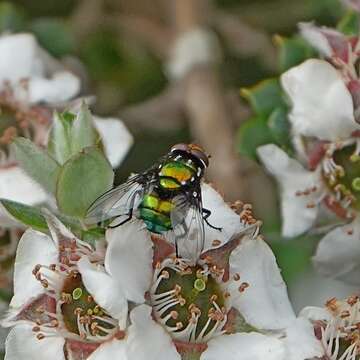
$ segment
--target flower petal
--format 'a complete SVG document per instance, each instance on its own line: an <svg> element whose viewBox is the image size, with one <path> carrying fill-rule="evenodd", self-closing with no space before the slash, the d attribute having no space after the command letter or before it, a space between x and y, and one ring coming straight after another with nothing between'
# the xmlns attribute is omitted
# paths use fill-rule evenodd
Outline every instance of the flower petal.
<svg viewBox="0 0 360 360"><path fill-rule="evenodd" d="M315 267L319 272L327 276L344 281L351 284L360 285L360 216L350 224L344 226L340 226L331 231L321 239L314 257L313 260Z"/></svg>
<svg viewBox="0 0 360 360"><path fill-rule="evenodd" d="M300 360L316 358L316 357L321 358L324 354L323 349L319 340L315 337L313 325L306 319L302 318L297 318L286 330L286 337L284 341L286 346L288 355L286 358L288 360Z"/></svg>
<svg viewBox="0 0 360 360"><path fill-rule="evenodd" d="M268 245L262 239L244 239L236 249L231 253L229 261L230 267L230 279L236 274L240 274L240 281L231 280L229 286L229 290L231 295L230 299L232 306L236 308L245 319L247 323L260 329L281 329L286 327L295 317L295 316L288 298L286 286L282 278L274 256ZM242 292L238 291L241 282L249 283L249 287Z"/></svg>
<svg viewBox="0 0 360 360"><path fill-rule="evenodd" d="M36 55L37 47L38 46L35 38L32 34L5 35L0 37L0 51L1 55L0 62L0 88L2 88L5 81L9 81L12 85L22 79L29 78L34 72L38 73L42 73L43 69L40 63L38 63Z"/></svg>
<svg viewBox="0 0 360 360"><path fill-rule="evenodd" d="M121 360L132 360L127 356L126 349L126 341L124 340L120 340L114 339L114 340L107 342L104 343L93 352L87 359L88 360L108 360L112 358L112 359Z"/></svg>
<svg viewBox="0 0 360 360"><path fill-rule="evenodd" d="M14 279L14 295L9 306L16 308L20 307L43 292L43 288L38 280L37 281L32 273L33 269L37 264L46 265L57 263L58 257L58 250L54 243L48 235L29 229L22 236L18 245L15 262Z"/></svg>
<svg viewBox="0 0 360 360"><path fill-rule="evenodd" d="M326 308L317 307L313 306L308 306L301 310L300 314L299 312L299 317L302 317L312 321L318 321L316 320L325 321L329 321L332 319L332 315L328 312Z"/></svg>
<svg viewBox="0 0 360 360"><path fill-rule="evenodd" d="M129 359L144 360L181 360L180 356L177 352L175 347L166 331L151 318L151 307L144 305L140 305L133 309L130 315L132 325L129 328L127 341L128 349L128 355Z"/></svg>
<svg viewBox="0 0 360 360"><path fill-rule="evenodd" d="M204 251L222 246L226 243L235 235L243 231L245 227L241 222L239 215L234 212L224 200L222 196L209 184L203 183L201 187L202 191L202 197L203 207L211 211L211 215L209 216L208 221L213 226L222 228L221 231L212 228L205 223L205 238ZM215 239L221 241L216 245L212 244Z"/></svg>
<svg viewBox="0 0 360 360"><path fill-rule="evenodd" d="M41 102L52 103L63 102L68 100L72 98L78 94L80 90L80 81L78 77L71 73L67 71L61 71L53 74L51 78L39 77L32 77L29 82L28 87L28 99L30 103L37 103Z"/></svg>
<svg viewBox="0 0 360 360"><path fill-rule="evenodd" d="M22 324L14 327L9 334L6 341L6 351L5 360L47 360L52 359L61 360L65 360L64 349L63 351L64 343L64 339L61 337L48 336L41 340L37 339L35 334L32 330L32 325Z"/></svg>
<svg viewBox="0 0 360 360"><path fill-rule="evenodd" d="M325 27L318 27L311 23L300 23L299 26L301 34L308 42L322 54L327 57L335 56L341 58L344 62L348 62L349 51L349 42L344 34L333 29Z"/></svg>
<svg viewBox="0 0 360 360"><path fill-rule="evenodd" d="M125 125L120 119L110 118L105 118L105 119L94 116L95 125L102 139L107 157L111 164L114 169L119 166L125 157L129 150L133 144L133 138L131 134L128 130Z"/></svg>
<svg viewBox="0 0 360 360"><path fill-rule="evenodd" d="M282 231L283 235L291 237L298 235L309 229L315 221L318 213L318 207L313 205L317 204L321 196L321 181L318 172L315 171L311 172L304 169L300 163L295 160L290 158L285 152L275 145L271 144L260 146L257 150L259 157L269 172L278 180L281 190ZM319 190L313 191L307 195L297 196L296 193L308 189L312 189L315 187Z"/></svg>
<svg viewBox="0 0 360 360"><path fill-rule="evenodd" d="M94 298L97 304L98 304L103 308L114 318L119 320L119 325L121 329L125 329L127 321L127 317L128 307L126 299L122 289L118 285L117 283L110 275L106 274L103 268L90 263L89 259L84 255L77 263L79 271L82 277L82 280L86 288Z"/></svg>
<svg viewBox="0 0 360 360"><path fill-rule="evenodd" d="M221 359L232 360L279 360L286 359L285 349L281 341L273 337L263 335L258 333L253 332L251 333L240 333L229 335L225 335L219 336L209 341L207 350L201 355L200 360L217 360Z"/></svg>
<svg viewBox="0 0 360 360"><path fill-rule="evenodd" d="M29 205L34 205L39 204L47 200L47 195L44 190L25 173L20 167L16 166L5 168L0 168L0 197L14 201L23 203Z"/></svg>
<svg viewBox="0 0 360 360"><path fill-rule="evenodd" d="M349 137L352 132L360 129L360 125L355 122L353 111L353 103L351 95L339 73L328 63L322 60L310 59L300 65L293 68L284 73L281 78L282 85L290 98L292 105L292 109L289 118L296 132L306 136L314 136L320 139L334 141Z"/></svg>
<svg viewBox="0 0 360 360"><path fill-rule="evenodd" d="M142 221L135 220L121 226L108 230L106 234L109 243L105 259L105 267L107 271L117 283L123 290L128 300L139 303L144 302L144 298L145 292L149 289L152 277L152 258L153 254L151 238Z"/></svg>

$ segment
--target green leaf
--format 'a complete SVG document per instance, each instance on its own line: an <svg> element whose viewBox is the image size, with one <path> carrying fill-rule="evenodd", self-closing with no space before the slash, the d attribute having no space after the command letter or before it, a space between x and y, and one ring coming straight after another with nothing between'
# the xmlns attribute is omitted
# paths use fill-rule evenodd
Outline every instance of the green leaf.
<svg viewBox="0 0 360 360"><path fill-rule="evenodd" d="M59 209L66 214L71 216L83 218L86 214L87 210L94 200L112 187L114 174L110 164L99 149L95 148L86 148L81 152L71 157L63 166L60 173L57 185L56 196Z"/></svg>
<svg viewBox="0 0 360 360"><path fill-rule="evenodd" d="M316 52L305 40L300 37L296 36L291 38L287 38L277 35L273 37L275 43L278 47L279 57L279 68L280 72L283 72L294 66L298 65L307 59L315 56Z"/></svg>
<svg viewBox="0 0 360 360"><path fill-rule="evenodd" d="M71 143L72 153L74 154L78 152L87 147L93 146L101 140L94 126L91 113L87 105L83 102L77 116L72 125L71 136Z"/></svg>
<svg viewBox="0 0 360 360"><path fill-rule="evenodd" d="M48 143L48 150L60 164L64 164L68 160L72 154L71 149L71 140L70 136L72 123L75 118L75 115L66 112L61 114L55 111L54 116L53 127L52 127Z"/></svg>
<svg viewBox="0 0 360 360"><path fill-rule="evenodd" d="M46 49L53 55L57 57L61 57L74 51L75 47L75 41L71 32L67 24L63 20L51 18L39 18L32 22L30 26L30 31L34 33L38 39L41 45Z"/></svg>
<svg viewBox="0 0 360 360"><path fill-rule="evenodd" d="M15 157L21 166L30 176L47 190L54 194L56 188L56 184L60 169L59 164L46 152L38 147L29 140L24 138L18 137L13 142L11 146L15 154Z"/></svg>
<svg viewBox="0 0 360 360"><path fill-rule="evenodd" d="M256 151L257 147L273 142L273 138L270 132L269 128L267 124L267 118L263 116L257 116L247 121L242 125L238 131L237 136L237 148L240 154L241 154L254 159L257 159Z"/></svg>
<svg viewBox="0 0 360 360"><path fill-rule="evenodd" d="M252 108L256 114L265 116L270 114L275 107L285 105L282 93L282 90L278 80L279 79L273 78L271 79L267 79L262 81L256 85L250 88L245 88L241 89L241 95L248 100Z"/></svg>
<svg viewBox="0 0 360 360"><path fill-rule="evenodd" d="M353 11L348 11L345 15L339 22L337 26L338 30L346 35L352 36L358 36L360 29L359 19L359 15L357 12Z"/></svg>
<svg viewBox="0 0 360 360"><path fill-rule="evenodd" d="M10 214L17 220L25 225L29 226L36 230L43 232L47 232L48 228L45 219L38 208L26 205L16 202L4 199L0 199L1 203Z"/></svg>
<svg viewBox="0 0 360 360"><path fill-rule="evenodd" d="M23 10L11 2L4 1L0 3L0 32L9 31L14 32L23 30L25 26L25 15Z"/></svg>
<svg viewBox="0 0 360 360"><path fill-rule="evenodd" d="M275 142L285 150L288 151L292 151L292 148L290 134L290 124L287 118L287 109L283 108L276 108L271 114L268 119L268 126L271 134Z"/></svg>

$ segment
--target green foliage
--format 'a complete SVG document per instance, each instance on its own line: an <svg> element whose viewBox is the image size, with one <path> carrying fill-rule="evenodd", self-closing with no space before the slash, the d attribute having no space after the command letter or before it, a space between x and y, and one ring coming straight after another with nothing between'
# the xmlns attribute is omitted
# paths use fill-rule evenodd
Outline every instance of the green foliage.
<svg viewBox="0 0 360 360"><path fill-rule="evenodd" d="M31 206L26 205L5 199L1 199L0 202L10 214L17 220L23 224L31 227L36 230L43 232L47 232L48 228L44 217L39 209Z"/></svg>
<svg viewBox="0 0 360 360"><path fill-rule="evenodd" d="M298 65L307 59L315 56L316 52L305 40L298 36L295 36L290 38L282 37L277 34L274 38L275 43L278 47L279 67L280 72L283 72L294 66Z"/></svg>
<svg viewBox="0 0 360 360"><path fill-rule="evenodd" d="M38 39L40 44L45 48L53 55L57 57L63 56L74 51L75 47L75 41L71 32L67 24L63 20L54 18L39 18L32 22L29 26L29 30L35 34Z"/></svg>
<svg viewBox="0 0 360 360"><path fill-rule="evenodd" d="M277 78L270 78L262 81L256 85L250 88L245 88L241 89L241 95L247 100L248 100L254 112L258 115L263 115L265 116L270 114L274 107L281 106L285 105L280 84Z"/></svg>
<svg viewBox="0 0 360 360"><path fill-rule="evenodd" d="M271 143L273 139L269 130L267 123L267 117L259 115L252 118L248 120L243 124L238 131L237 136L237 149L240 154L244 155L253 159L256 159L256 149L260 146L269 143Z"/></svg>
<svg viewBox="0 0 360 360"><path fill-rule="evenodd" d="M79 152L84 148L100 144L100 138L93 124L92 117L87 105L83 103L77 116L69 112L60 113L55 113L52 131L51 132L48 145L48 150L59 163L63 164L73 155Z"/></svg>
<svg viewBox="0 0 360 360"><path fill-rule="evenodd" d="M15 5L12 2L4 1L0 3L0 32L10 31L15 32L20 30L24 27L25 19L25 14L23 10L19 7Z"/></svg>
<svg viewBox="0 0 360 360"><path fill-rule="evenodd" d="M263 81L251 88L241 90L241 94L249 101L252 108L256 115L245 122L240 128L237 135L237 148L240 153L253 159L256 159L256 151L257 147L270 143L275 143L287 151L291 152L291 144L289 136L289 124L287 118L287 109L278 79L272 78Z"/></svg>
<svg viewBox="0 0 360 360"><path fill-rule="evenodd" d="M24 138L19 137L14 140L11 146L17 160L26 173L51 193L55 193L57 179L60 169L60 165L45 151L41 149L29 140Z"/></svg>
<svg viewBox="0 0 360 360"><path fill-rule="evenodd" d="M58 180L56 192L56 196L58 207L64 214L80 218L84 218L89 207L97 197L108 190L112 187L114 175L111 166L99 149L92 147L83 150L79 153L71 157L62 167Z"/></svg>
<svg viewBox="0 0 360 360"><path fill-rule="evenodd" d="M353 11L348 11L344 16L339 22L337 26L337 29L346 35L353 36L358 36L359 32L360 32L359 19L359 15L357 12Z"/></svg>

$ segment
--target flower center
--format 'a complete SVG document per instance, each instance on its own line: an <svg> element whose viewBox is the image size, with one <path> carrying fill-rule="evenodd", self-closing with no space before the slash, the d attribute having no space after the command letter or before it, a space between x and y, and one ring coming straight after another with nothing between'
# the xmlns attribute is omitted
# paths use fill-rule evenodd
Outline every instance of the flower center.
<svg viewBox="0 0 360 360"><path fill-rule="evenodd" d="M350 207L355 210L360 210L360 164L359 147L359 143L356 145L350 145L334 151L331 156L327 156L323 164L323 173L325 182L329 188L335 195L335 200L345 209Z"/></svg>
<svg viewBox="0 0 360 360"><path fill-rule="evenodd" d="M82 281L81 275L77 270L69 268L66 271L66 265L61 264L57 265L53 264L49 266L37 265L34 269L33 273L36 278L44 287L45 294L54 299L56 303L55 312L49 312L39 307L38 313L48 316L50 324L45 323L35 327L34 331L39 333L38 338L42 339L46 333L48 333L50 328L56 328L66 338L90 342L102 342L112 338L119 333L118 321L107 314L107 312L96 303L91 295L85 287Z"/></svg>
<svg viewBox="0 0 360 360"><path fill-rule="evenodd" d="M360 320L359 316L360 306L359 297L355 296L352 296L342 302L334 298L329 300L326 305L328 310L332 315L332 319L327 322L326 326L322 329L321 338L322 343L327 353L331 359L345 359L354 360L359 358L360 352Z"/></svg>
<svg viewBox="0 0 360 360"><path fill-rule="evenodd" d="M68 331L79 335L83 337L87 334L94 336L106 336L110 330L113 330L115 326L112 320L101 307L97 305L90 293L87 290L81 280L81 275L77 273L66 278L61 295L63 303L61 306L61 310L64 324Z"/></svg>
<svg viewBox="0 0 360 360"><path fill-rule="evenodd" d="M150 295L155 317L172 335L173 339L190 342L205 342L214 336L224 332L222 330L227 318L226 299L226 292L222 289L221 278L223 272L214 270L207 265L201 265L191 266L185 261L181 259L167 259L162 264L158 264L155 272L153 284Z"/></svg>

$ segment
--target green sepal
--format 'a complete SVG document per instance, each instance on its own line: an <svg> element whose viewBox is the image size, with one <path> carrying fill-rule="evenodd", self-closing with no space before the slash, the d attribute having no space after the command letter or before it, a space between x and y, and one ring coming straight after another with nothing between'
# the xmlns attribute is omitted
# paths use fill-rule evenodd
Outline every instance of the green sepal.
<svg viewBox="0 0 360 360"><path fill-rule="evenodd" d="M285 106L282 90L278 79L274 78L270 78L262 81L253 87L241 89L241 94L245 99L249 101L254 112L258 115L262 115L266 116L270 114L275 107L281 106Z"/></svg>
<svg viewBox="0 0 360 360"><path fill-rule="evenodd" d="M267 116L257 116L250 119L243 124L239 129L237 135L237 149L239 153L243 155L251 158L255 160L257 159L256 151L257 147L273 142L273 138L267 123Z"/></svg>
<svg viewBox="0 0 360 360"><path fill-rule="evenodd" d="M5 199L0 199L1 203L9 213L10 215L23 224L30 227L34 229L45 233L49 230L45 219L42 214L40 209L9 200Z"/></svg>
<svg viewBox="0 0 360 360"><path fill-rule="evenodd" d="M295 36L291 38L288 38L277 35L274 36L274 41L278 48L279 66L279 70L281 73L284 72L290 68L300 64L307 59L316 56L316 51L302 38L298 36Z"/></svg>
<svg viewBox="0 0 360 360"><path fill-rule="evenodd" d="M63 166L59 175L56 192L57 203L60 210L67 215L82 218L84 218L90 205L102 194L111 188L113 183L114 174L110 164L99 149L94 147L90 147L77 154L72 156Z"/></svg>
<svg viewBox="0 0 360 360"><path fill-rule="evenodd" d="M26 173L47 190L52 193L55 193L57 180L60 171L60 167L56 160L55 160L45 151L38 147L28 139L19 137L13 141L11 146L17 160Z"/></svg>
<svg viewBox="0 0 360 360"><path fill-rule="evenodd" d="M346 35L351 36L358 36L360 30L359 15L357 12L350 10L342 17L337 25L337 30L338 30Z"/></svg>
<svg viewBox="0 0 360 360"><path fill-rule="evenodd" d="M82 103L81 108L77 115L70 112L59 113L55 112L53 125L48 144L48 150L60 164L64 164L69 158L87 147L98 145L100 144L100 137L94 126L91 113L88 107L85 103Z"/></svg>
<svg viewBox="0 0 360 360"><path fill-rule="evenodd" d="M285 150L286 152L291 153L293 150L291 142L290 132L291 128L287 116L288 112L289 111L285 108L280 107L275 109L270 115L267 122L271 134L273 138L275 143Z"/></svg>
<svg viewBox="0 0 360 360"><path fill-rule="evenodd" d="M85 102L82 102L81 108L72 124L71 133L71 144L72 154L79 152L84 148L97 145L100 141L100 137L94 126L92 116L90 111L88 107Z"/></svg>

